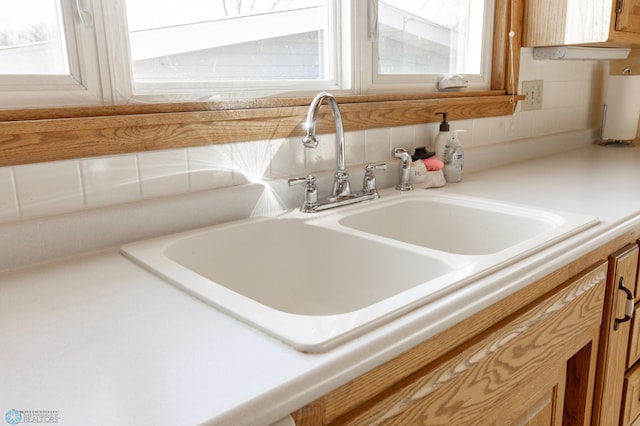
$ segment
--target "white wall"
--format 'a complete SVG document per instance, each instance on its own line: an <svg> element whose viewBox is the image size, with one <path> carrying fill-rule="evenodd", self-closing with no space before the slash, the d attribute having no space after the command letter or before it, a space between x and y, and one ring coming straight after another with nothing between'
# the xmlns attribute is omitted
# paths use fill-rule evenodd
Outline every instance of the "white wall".
<svg viewBox="0 0 640 426"><path fill-rule="evenodd" d="M44 163L0 168L0 223L5 223L164 196L238 185L263 179L280 179L335 169L334 135L321 136L320 146L316 150L304 149L298 138L222 145ZM584 61L533 61L531 49L522 49L520 80L544 80L543 110L520 112L510 116L452 122L452 128L468 130L461 137L466 153L465 169L467 173L523 159L561 151L592 142L594 131L598 126L601 100L601 83L608 68L606 62ZM354 176L361 176L362 165L371 162L398 163L390 155L392 146L402 146L412 150L417 146L426 145L430 147L438 128L437 124L419 125L351 132L346 135L347 163ZM393 168L379 178L382 186L393 185L398 177Z"/></svg>

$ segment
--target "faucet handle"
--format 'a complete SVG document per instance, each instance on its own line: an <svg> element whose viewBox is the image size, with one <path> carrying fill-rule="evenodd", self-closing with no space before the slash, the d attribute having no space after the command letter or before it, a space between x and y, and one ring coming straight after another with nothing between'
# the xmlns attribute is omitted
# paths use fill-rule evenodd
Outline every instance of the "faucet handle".
<svg viewBox="0 0 640 426"><path fill-rule="evenodd" d="M307 176L292 178L288 179L288 185L291 186L295 184L301 183L305 183L305 188L304 199L303 203L300 208L301 211L306 212L315 212L318 206L318 202L316 181L316 177L312 175L307 175Z"/></svg>
<svg viewBox="0 0 640 426"><path fill-rule="evenodd" d="M380 163L376 164L367 164L365 167L365 174L363 179L362 192L363 195L370 195L377 194L376 179L374 172L376 170L386 170L386 163Z"/></svg>
<svg viewBox="0 0 640 426"><path fill-rule="evenodd" d="M300 183L305 182L307 185L311 183L314 184L316 180L316 177L312 175L306 175L308 176L297 177L288 179L288 185L291 186Z"/></svg>
<svg viewBox="0 0 640 426"><path fill-rule="evenodd" d="M365 166L365 171L367 174L372 173L373 173L374 170L386 170L387 167L386 164L387 163L370 164L370 163Z"/></svg>

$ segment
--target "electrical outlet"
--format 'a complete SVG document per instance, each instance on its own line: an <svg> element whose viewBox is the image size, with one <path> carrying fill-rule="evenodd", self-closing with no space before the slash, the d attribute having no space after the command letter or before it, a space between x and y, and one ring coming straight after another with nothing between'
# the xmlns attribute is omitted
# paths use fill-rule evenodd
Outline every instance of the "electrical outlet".
<svg viewBox="0 0 640 426"><path fill-rule="evenodd" d="M543 80L532 80L528 81L522 81L522 93L526 96L523 102L522 100L521 110L523 111L538 110L542 108L543 84Z"/></svg>

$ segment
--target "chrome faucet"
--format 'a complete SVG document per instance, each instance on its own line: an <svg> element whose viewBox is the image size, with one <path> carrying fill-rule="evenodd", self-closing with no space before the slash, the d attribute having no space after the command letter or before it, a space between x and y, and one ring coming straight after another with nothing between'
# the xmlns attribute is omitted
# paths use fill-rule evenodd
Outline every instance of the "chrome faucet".
<svg viewBox="0 0 640 426"><path fill-rule="evenodd" d="M305 184L305 197L300 210L304 212L315 212L335 207L356 203L362 201L380 198L376 186L374 170L386 169L386 165L382 163L376 164L368 164L365 168L362 190L356 193L352 193L349 181L349 175L345 167L345 144L344 131L341 113L336 100L334 96L327 92L321 92L313 99L307 114L306 127L307 131L302 140L305 147L315 148L319 145L315 134L317 118L320 107L325 101L331 109L335 123L336 135L337 168L335 172L332 193L328 197L318 200L316 178L311 175L288 179L289 186L300 182Z"/></svg>
<svg viewBox="0 0 640 426"><path fill-rule="evenodd" d="M398 190L403 191L412 190L413 188L409 181L410 177L411 165L412 161L411 156L407 150L403 148L397 147L393 149L392 156L401 160L402 165L401 174L401 179L399 183L395 188Z"/></svg>
<svg viewBox="0 0 640 426"><path fill-rule="evenodd" d="M379 198L379 194L376 187L376 181L374 171L387 169L385 163L367 164L365 167L365 174L363 178L363 186L360 192L336 197L330 196L318 201L318 193L315 176L310 175L288 179L289 186L300 183L305 183L304 199L300 209L302 212L311 213L368 200Z"/></svg>
<svg viewBox="0 0 640 426"><path fill-rule="evenodd" d="M334 96L327 92L320 92L313 100L309 108L306 122L307 132L302 141L305 147L314 148L318 147L318 141L315 134L315 129L319 110L324 101L329 105L334 118L336 130L336 150L337 168L335 173L332 194L333 197L351 195L351 190L348 173L345 168L345 144L343 123L341 113L336 100Z"/></svg>

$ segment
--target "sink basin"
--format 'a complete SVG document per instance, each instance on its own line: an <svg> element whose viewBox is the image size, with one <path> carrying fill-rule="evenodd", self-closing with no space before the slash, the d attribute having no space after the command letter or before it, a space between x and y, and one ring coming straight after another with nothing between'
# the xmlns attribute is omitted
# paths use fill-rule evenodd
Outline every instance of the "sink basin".
<svg viewBox="0 0 640 426"><path fill-rule="evenodd" d="M408 311L429 295L434 295L465 275L465 264L457 259L448 259L444 256L430 255L392 246L367 236L357 236L308 223L309 215L305 214L302 218L283 218L257 219L207 228L121 246L122 253L183 290L227 313L251 324L303 351L314 352L322 351L395 315Z"/></svg>
<svg viewBox="0 0 640 426"><path fill-rule="evenodd" d="M594 218L568 213L557 213L531 208L484 200L436 195L428 197L410 195L379 204L373 208L346 216L339 221L343 226L410 244L445 252L463 255L491 255L518 245L526 244L539 249L542 244L551 244L564 237L570 232L576 232L594 224Z"/></svg>
<svg viewBox="0 0 640 426"><path fill-rule="evenodd" d="M587 216L555 212L460 196L443 195L433 191L414 191L404 194L394 193L379 200L314 214L292 211L280 217L245 220L129 244L120 248L124 255L188 293L226 313L256 327L302 351L321 352L471 283L475 280L597 223L597 219Z"/></svg>
<svg viewBox="0 0 640 426"><path fill-rule="evenodd" d="M298 220L285 219L253 222L240 226L217 228L185 236L165 246L164 256L198 275L245 297L282 312L300 315L338 315L361 309L422 283L452 271L454 267L440 260L404 250L392 250L382 243L308 225ZM402 270L402 279L398 278Z"/></svg>

